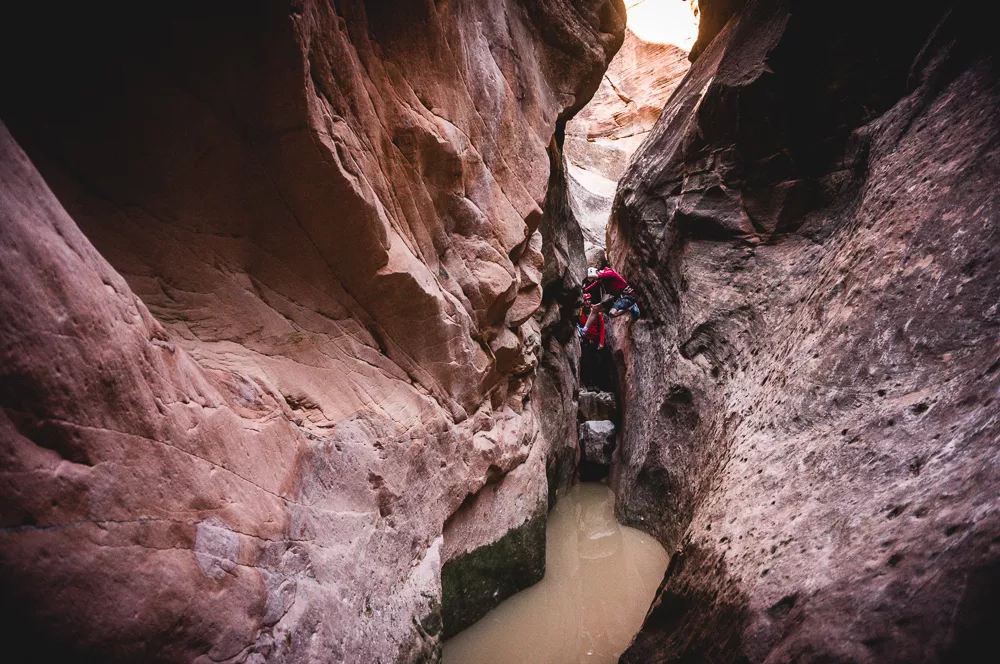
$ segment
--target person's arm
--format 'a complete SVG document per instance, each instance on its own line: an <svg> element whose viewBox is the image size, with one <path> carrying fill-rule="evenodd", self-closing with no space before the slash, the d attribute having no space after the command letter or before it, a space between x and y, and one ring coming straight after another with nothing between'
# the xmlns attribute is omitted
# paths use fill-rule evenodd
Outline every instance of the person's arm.
<svg viewBox="0 0 1000 664"><path fill-rule="evenodd" d="M629 287L628 282L621 275L611 268L608 267L598 273L598 279L609 284L609 290L613 291L617 294Z"/></svg>
<svg viewBox="0 0 1000 664"><path fill-rule="evenodd" d="M599 314L599 349L603 348L605 343L605 326L604 322L603 315Z"/></svg>
<svg viewBox="0 0 1000 664"><path fill-rule="evenodd" d="M584 292L588 292L600 283L599 279L594 281L591 284L587 286L583 289Z"/></svg>

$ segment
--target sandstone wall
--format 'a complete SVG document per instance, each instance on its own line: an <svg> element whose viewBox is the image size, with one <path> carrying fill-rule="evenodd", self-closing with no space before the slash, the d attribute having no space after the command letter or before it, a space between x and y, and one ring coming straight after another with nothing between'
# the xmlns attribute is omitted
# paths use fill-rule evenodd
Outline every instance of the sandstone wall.
<svg viewBox="0 0 1000 664"><path fill-rule="evenodd" d="M610 65L590 103L567 124L566 152L570 162L616 182L623 175L629 158L642 143L658 119L666 102L689 69L688 52L675 45L646 42L629 30L621 48Z"/></svg>
<svg viewBox="0 0 1000 664"><path fill-rule="evenodd" d="M614 478L619 519L654 533L675 555L645 627L621 661L866 662L975 661L998 625L994 599L1000 588L1000 401L1000 291L997 231L1000 134L996 54L977 14L962 3L823 3L752 0L737 14L736 3L704 3L699 56L620 182L609 232L609 256L640 291L645 320L614 323L622 373L624 421Z"/></svg>
<svg viewBox="0 0 1000 664"><path fill-rule="evenodd" d="M570 188L574 214L582 228L588 246L603 247L616 186L633 154L643 142L654 125L667 101L689 68L687 52L674 45L645 42L631 31L627 31L622 47L610 65L590 103L567 124L565 152L567 156Z"/></svg>
<svg viewBox="0 0 1000 664"><path fill-rule="evenodd" d="M574 300L582 268L582 240L555 217L542 229L555 128L588 100L623 38L624 6L613 0L404 2L302 1L65 10L5 9L3 131L0 164L0 331L0 561L5 637L35 644L34 661L56 655L76 661L412 661L435 657L439 646L442 556L463 549L462 530L444 533L445 520L489 484L491 493L512 477L533 491L506 490L505 520L493 534L476 533L478 546L537 516L570 443L544 435L559 430L559 418L539 424L538 403L573 401L574 340L561 333L558 300ZM558 266L542 259L551 254L569 256ZM536 387L538 362L549 367Z"/></svg>

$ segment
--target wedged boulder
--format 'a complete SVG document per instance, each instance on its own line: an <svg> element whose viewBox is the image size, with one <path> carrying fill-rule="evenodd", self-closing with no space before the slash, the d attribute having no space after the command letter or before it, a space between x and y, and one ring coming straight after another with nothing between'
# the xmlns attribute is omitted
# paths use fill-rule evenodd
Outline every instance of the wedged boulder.
<svg viewBox="0 0 1000 664"><path fill-rule="evenodd" d="M610 392L594 392L581 390L578 397L579 405L579 417L582 421L595 420L604 420L617 421L618 417L616 395Z"/></svg>
<svg viewBox="0 0 1000 664"><path fill-rule="evenodd" d="M992 648L1000 551L1000 400L1000 336L997 223L1000 206L1000 95L996 59L980 15L971 4L751 2L702 2L716 33L704 34L697 59L621 180L609 231L609 258L638 290L644 319L612 323L616 352L621 352L623 423L613 481L618 519L652 533L675 554L656 603L623 661L794 662L962 662Z"/></svg>
<svg viewBox="0 0 1000 664"><path fill-rule="evenodd" d="M612 421L605 420L593 420L580 423L580 443L584 460L590 463L605 466L609 466L611 462L611 454L614 448L617 429Z"/></svg>
<svg viewBox="0 0 1000 664"><path fill-rule="evenodd" d="M588 267L595 267L602 270L608 264L605 250L602 246L592 245L587 248L585 254Z"/></svg>

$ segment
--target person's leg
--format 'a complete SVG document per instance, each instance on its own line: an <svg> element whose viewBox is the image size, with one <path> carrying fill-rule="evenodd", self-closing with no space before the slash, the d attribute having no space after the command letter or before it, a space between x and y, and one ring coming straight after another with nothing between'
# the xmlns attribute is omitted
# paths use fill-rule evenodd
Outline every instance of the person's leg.
<svg viewBox="0 0 1000 664"><path fill-rule="evenodd" d="M617 300L608 315L612 317L617 317L627 312L632 313L635 318L639 318L639 310L633 296L623 296Z"/></svg>
<svg viewBox="0 0 1000 664"><path fill-rule="evenodd" d="M596 345L592 342L588 340L584 340L581 347L580 374L580 384L588 388L595 384L596 366Z"/></svg>
<svg viewBox="0 0 1000 664"><path fill-rule="evenodd" d="M627 295L624 304L622 308L622 312L630 312L636 320L640 317L640 311L636 299L634 295Z"/></svg>
<svg viewBox="0 0 1000 664"><path fill-rule="evenodd" d="M598 348L595 343L593 362L593 386L596 391L606 391L605 381L604 377L605 371L605 364L604 360L605 350Z"/></svg>

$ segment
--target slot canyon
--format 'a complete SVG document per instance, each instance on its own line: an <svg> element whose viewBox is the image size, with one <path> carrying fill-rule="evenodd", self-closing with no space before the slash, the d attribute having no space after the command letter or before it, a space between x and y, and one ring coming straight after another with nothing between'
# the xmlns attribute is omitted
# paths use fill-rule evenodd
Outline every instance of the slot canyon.
<svg viewBox="0 0 1000 664"><path fill-rule="evenodd" d="M220 0L202 3L10 4L0 13L0 537L0 626L11 662L298 664L308 662L459 664L509 641L514 664L578 662L766 664L988 662L1000 615L1000 73L996 43L979 4L781 0ZM641 314L608 317L597 378L582 381L580 315L588 269L608 266L629 281ZM576 625L615 633L612 651L576 650ZM469 640L518 610L511 634ZM679 32L657 33L656 11L667 11ZM595 592L565 578L588 571Z"/></svg>

